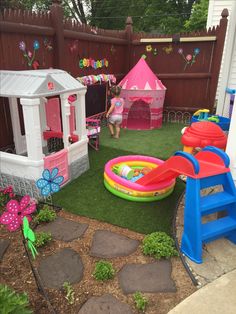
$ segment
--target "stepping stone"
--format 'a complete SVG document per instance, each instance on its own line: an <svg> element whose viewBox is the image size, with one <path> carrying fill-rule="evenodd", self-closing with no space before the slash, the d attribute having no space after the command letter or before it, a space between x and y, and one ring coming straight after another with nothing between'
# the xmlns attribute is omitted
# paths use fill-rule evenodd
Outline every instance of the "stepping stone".
<svg viewBox="0 0 236 314"><path fill-rule="evenodd" d="M136 251L136 250L139 245L139 241L131 239L125 236L114 233L110 231L102 230L97 230L94 234L90 254L91 256L105 258L112 258L117 257L126 256Z"/></svg>
<svg viewBox="0 0 236 314"><path fill-rule="evenodd" d="M67 242L77 239L83 235L88 227L88 224L82 224L71 220L65 219L61 217L57 217L55 221L48 223L44 225L41 225L37 227L37 231L39 231L50 232L55 239Z"/></svg>
<svg viewBox="0 0 236 314"><path fill-rule="evenodd" d="M83 276L83 271L84 267L80 256L77 252L69 248L64 248L56 253L45 258L40 262L38 270L41 278L44 284L48 288L61 288L64 282L66 281L72 284L80 282Z"/></svg>
<svg viewBox="0 0 236 314"><path fill-rule="evenodd" d="M0 261L2 261L2 259L7 249L10 244L10 240L8 239L1 239L0 242Z"/></svg>
<svg viewBox="0 0 236 314"><path fill-rule="evenodd" d="M121 302L118 300L113 296L109 294L108 294L98 297L93 297L91 298L83 305L78 314L132 314L132 312L130 306Z"/></svg>
<svg viewBox="0 0 236 314"><path fill-rule="evenodd" d="M176 292L176 288L174 282L171 277L171 262L167 260L163 260L148 264L126 264L118 274L118 278L119 282L121 288L125 294L131 293L135 293L136 291L153 293L158 292Z"/></svg>

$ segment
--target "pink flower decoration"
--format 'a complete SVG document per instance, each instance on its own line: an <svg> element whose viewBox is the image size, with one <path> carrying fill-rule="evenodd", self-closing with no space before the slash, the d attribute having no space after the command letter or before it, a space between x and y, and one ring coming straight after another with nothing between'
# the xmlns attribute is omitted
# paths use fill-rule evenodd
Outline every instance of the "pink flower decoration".
<svg viewBox="0 0 236 314"><path fill-rule="evenodd" d="M7 211L3 213L0 217L0 223L7 225L7 229L12 232L13 231L15 231L22 225L24 216L25 217L27 217L28 221L31 221L31 217L29 215L35 211L36 209L36 205L35 203L31 203L30 197L29 195L25 195L21 200L19 204L18 201L14 200L10 200L6 205Z"/></svg>
<svg viewBox="0 0 236 314"><path fill-rule="evenodd" d="M26 47L26 45L24 41L21 41L19 44L19 49L23 51L25 51Z"/></svg>
<svg viewBox="0 0 236 314"><path fill-rule="evenodd" d="M192 59L192 55L188 54L186 57L186 60L189 61Z"/></svg>
<svg viewBox="0 0 236 314"><path fill-rule="evenodd" d="M178 51L179 54L182 54L183 53L183 49L181 48L179 48Z"/></svg>
<svg viewBox="0 0 236 314"><path fill-rule="evenodd" d="M30 51L28 51L28 57L31 58L32 56L32 52Z"/></svg>

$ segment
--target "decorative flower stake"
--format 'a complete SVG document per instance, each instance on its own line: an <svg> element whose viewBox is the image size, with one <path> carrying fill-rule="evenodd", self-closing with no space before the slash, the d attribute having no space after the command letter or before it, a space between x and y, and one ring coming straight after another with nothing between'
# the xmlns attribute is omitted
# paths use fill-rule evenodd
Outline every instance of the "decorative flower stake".
<svg viewBox="0 0 236 314"><path fill-rule="evenodd" d="M199 48L195 48L194 50L194 54L193 55L189 54L185 57L183 51L183 50L184 49L180 48L179 47L178 52L181 56L182 55L183 58L185 62L184 72L185 70L188 65L192 66L196 61L196 56L200 53L200 49Z"/></svg>
<svg viewBox="0 0 236 314"><path fill-rule="evenodd" d="M57 192L60 190L60 186L62 183L64 179L64 177L62 176L57 176L59 171L59 169L57 168L53 168L51 174L50 171L51 170L45 169L42 174L42 178L36 181L36 185L41 191L42 196L48 196L53 193Z"/></svg>
<svg viewBox="0 0 236 314"><path fill-rule="evenodd" d="M159 53L158 52L157 48L153 48L152 45L147 45L146 48L146 52L151 53L153 53L154 57L155 56Z"/></svg>
<svg viewBox="0 0 236 314"><path fill-rule="evenodd" d="M29 195L25 195L21 200L19 204L17 200L11 200L7 203L6 208L7 209L0 217L0 222L5 225L7 225L7 229L11 232L15 231L22 225L24 217L26 217L28 221L31 221L31 217L30 214L32 214L36 209L36 203L34 202L32 203Z"/></svg>
<svg viewBox="0 0 236 314"><path fill-rule="evenodd" d="M24 41L21 41L19 44L19 49L23 52L23 56L27 59L27 65L31 67L33 65L35 57L35 53L40 47L39 43L36 39L33 44L33 53L29 50L26 49L26 45Z"/></svg>
<svg viewBox="0 0 236 314"><path fill-rule="evenodd" d="M27 242L27 245L29 249L30 250L33 257L35 260L35 256L39 254L38 253L34 245L36 238L34 233L31 228L30 230L29 223L29 222L27 218L25 216L23 219L23 233L24 237Z"/></svg>

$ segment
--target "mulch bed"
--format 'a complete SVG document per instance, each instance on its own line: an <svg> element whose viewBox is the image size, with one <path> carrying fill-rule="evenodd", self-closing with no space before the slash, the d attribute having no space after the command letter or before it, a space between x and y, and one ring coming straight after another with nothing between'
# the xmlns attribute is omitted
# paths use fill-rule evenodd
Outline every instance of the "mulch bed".
<svg viewBox="0 0 236 314"><path fill-rule="evenodd" d="M84 217L82 217L61 211L57 214L61 217L85 224L90 225L81 239L69 242L65 242L58 240L54 240L47 246L38 250L39 254L33 264L37 268L42 258L52 254L63 248L71 248L80 254L84 265L84 271L83 278L78 284L73 284L73 288L75 292L75 302L71 306L66 299L64 289L46 289L51 303L56 313L78 313L84 303L93 296L100 296L104 294L110 294L116 297L120 301L128 304L132 307L133 313L139 313L135 308L132 294L125 295L120 288L117 274L114 279L106 282L98 282L92 276L95 267L95 263L100 259L89 255L91 247L93 236L96 230L108 230L128 237L135 240L142 241L144 235L112 225ZM21 232L9 233L2 224L0 227L0 235L1 239L10 239L11 243L6 252L0 265L1 278L1 282L8 285L18 292L27 292L30 301L30 305L34 312L42 314L46 313L50 313L46 301L38 291L23 245ZM160 293L142 293L148 299L147 314L159 314L166 313L181 301L191 294L196 290L182 264L180 258L176 257L171 259L172 269L172 278L175 284L176 292ZM140 264L153 263L157 261L152 258L144 256L141 251L141 245L137 250L128 256L109 259L112 263L114 268L118 271L127 264Z"/></svg>

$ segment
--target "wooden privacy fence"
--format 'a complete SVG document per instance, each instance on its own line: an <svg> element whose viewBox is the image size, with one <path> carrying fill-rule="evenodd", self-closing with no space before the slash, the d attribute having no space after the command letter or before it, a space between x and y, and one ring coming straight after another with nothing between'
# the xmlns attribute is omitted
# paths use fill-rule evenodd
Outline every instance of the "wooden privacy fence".
<svg viewBox="0 0 236 314"><path fill-rule="evenodd" d="M0 69L16 70L31 69L32 67L47 68L51 67L63 69L71 73L74 77L105 73L114 74L119 80L126 74L142 55L146 55L146 61L154 72L167 88L164 106L167 110L187 111L191 112L203 107L213 110L218 79L227 25L228 9L224 10L218 27L198 32L175 35L156 35L141 33L133 33L132 18L127 18L125 29L120 31L96 29L90 26L82 25L69 19L63 19L63 10L58 1L53 1L50 11L43 13L34 13L26 11L17 11L7 10L0 14L0 27L1 31L0 40Z"/></svg>

